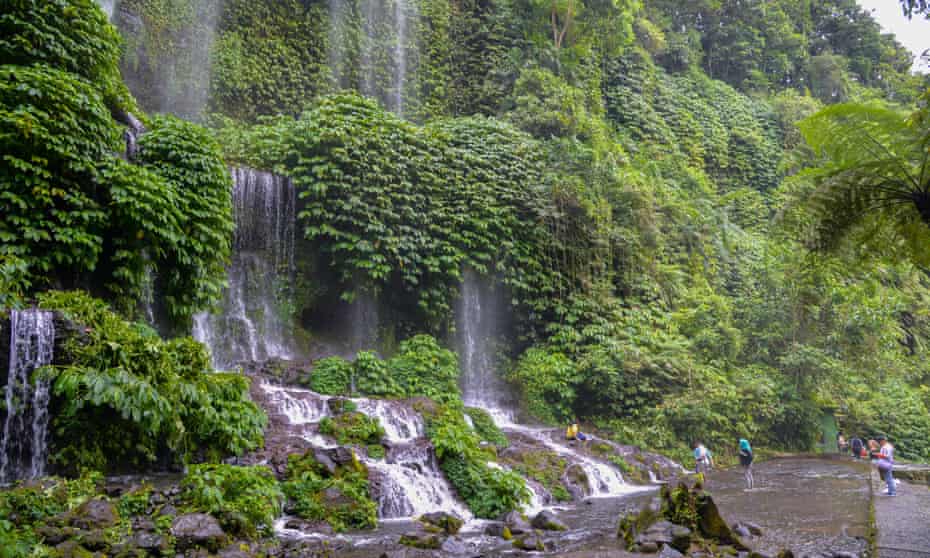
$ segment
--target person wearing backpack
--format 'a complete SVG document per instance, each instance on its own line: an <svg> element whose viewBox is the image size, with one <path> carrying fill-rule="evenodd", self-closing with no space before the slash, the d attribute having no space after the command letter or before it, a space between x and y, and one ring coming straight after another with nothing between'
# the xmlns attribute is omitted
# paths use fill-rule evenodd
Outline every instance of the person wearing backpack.
<svg viewBox="0 0 930 558"><path fill-rule="evenodd" d="M702 442L698 441L694 443L694 446L695 472L704 475L708 472L713 465L712 455L708 449L704 446Z"/></svg>
<svg viewBox="0 0 930 558"><path fill-rule="evenodd" d="M748 440L744 439L739 439L739 456L740 464L744 470L744 474L747 484L747 489L750 490L753 488L754 482L751 466L754 458L752 449Z"/></svg>

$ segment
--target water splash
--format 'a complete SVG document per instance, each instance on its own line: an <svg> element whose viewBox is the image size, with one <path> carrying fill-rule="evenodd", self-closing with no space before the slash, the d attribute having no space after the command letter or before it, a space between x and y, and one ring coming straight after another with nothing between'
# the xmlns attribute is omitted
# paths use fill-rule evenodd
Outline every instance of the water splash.
<svg viewBox="0 0 930 558"><path fill-rule="evenodd" d="M266 172L248 168L233 168L233 199L236 227L232 260L228 270L228 285L220 312L216 314L200 313L194 317L193 337L210 347L215 367L224 368L248 361L263 361L273 357L290 358L296 354L295 344L278 302L287 295L286 288L293 282L296 214L296 197L294 187L289 179Z"/></svg>
<svg viewBox="0 0 930 558"><path fill-rule="evenodd" d="M497 371L495 354L498 340L506 339L506 310L508 306L500 289L495 290L489 280L483 279L471 269L465 269L460 297L456 307L456 342L462 374L461 383L463 400L466 406L479 407L486 410L498 419L509 421L513 419L514 399L509 388Z"/></svg>
<svg viewBox="0 0 930 558"><path fill-rule="evenodd" d="M361 398L351 398L359 412L378 418L386 432L385 440L392 445L385 461L368 458L362 459L378 482L378 511L380 519L397 519L415 517L427 512L441 510L456 513L464 519L472 518L469 511L455 496L454 492L440 471L431 446L423 437L425 432L422 417L407 405L398 401ZM329 448L336 445L316 431L317 422L330 414L328 403L329 397L304 389L262 384L261 388L267 395L266 402L271 407L270 412L285 417L301 436L315 447Z"/></svg>
<svg viewBox="0 0 930 558"><path fill-rule="evenodd" d="M55 334L52 312L36 310L17 311L10 311L10 327L11 331L9 368L5 390L5 417L0 445L0 482L8 482L24 478L35 478L44 475L47 454L47 441L49 386L45 380L29 378L35 370L52 363Z"/></svg>

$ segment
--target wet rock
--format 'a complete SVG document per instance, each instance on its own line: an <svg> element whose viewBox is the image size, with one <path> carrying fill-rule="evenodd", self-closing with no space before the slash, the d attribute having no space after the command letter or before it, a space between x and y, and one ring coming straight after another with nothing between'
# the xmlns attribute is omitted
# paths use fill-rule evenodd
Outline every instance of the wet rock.
<svg viewBox="0 0 930 558"><path fill-rule="evenodd" d="M73 540L68 540L55 546L56 556L60 558L89 558L94 555L77 542Z"/></svg>
<svg viewBox="0 0 930 558"><path fill-rule="evenodd" d="M332 415L338 415L348 411L355 411L355 405L351 400L344 398L332 398L327 401L327 407Z"/></svg>
<svg viewBox="0 0 930 558"><path fill-rule="evenodd" d="M378 558L407 558L407 553L406 549L401 549L399 550L387 551L382 553Z"/></svg>
<svg viewBox="0 0 930 558"><path fill-rule="evenodd" d="M832 554L832 558L860 558L856 553L844 551L837 551Z"/></svg>
<svg viewBox="0 0 930 558"><path fill-rule="evenodd" d="M732 529L733 533L741 537L751 537L751 534L748 528L740 524L736 524Z"/></svg>
<svg viewBox="0 0 930 558"><path fill-rule="evenodd" d="M250 549L249 545L244 543L235 543L228 546L217 553L217 558L250 558L254 556Z"/></svg>
<svg viewBox="0 0 930 558"><path fill-rule="evenodd" d="M51 546L55 546L71 538L73 538L77 531L76 529L68 527L58 527L50 525L42 525L37 530L37 534L44 540L44 544Z"/></svg>
<svg viewBox="0 0 930 558"><path fill-rule="evenodd" d="M181 515L175 519L171 528L171 533L177 540L177 549L184 550L199 547L204 547L214 552L226 542L226 535L220 526L219 522L211 515L199 513Z"/></svg>
<svg viewBox="0 0 930 558"><path fill-rule="evenodd" d="M672 539L671 546L681 552L686 552L690 546L692 537L692 533L690 529L686 527L674 524L670 532Z"/></svg>
<svg viewBox="0 0 930 558"><path fill-rule="evenodd" d="M742 521L742 525L746 527L753 536L762 536L763 532L762 528L757 524L752 522L746 521Z"/></svg>
<svg viewBox="0 0 930 558"><path fill-rule="evenodd" d="M536 515L531 522L531 526L537 529L546 530L562 531L567 530L567 526L556 517L554 513L548 510L543 510Z"/></svg>
<svg viewBox="0 0 930 558"><path fill-rule="evenodd" d="M105 551L109 550L109 544L103 531L98 529L92 531L80 533L78 537L81 542L81 545L88 550L95 551Z"/></svg>
<svg viewBox="0 0 930 558"><path fill-rule="evenodd" d="M578 463L567 466L563 474L561 480L563 484L575 500L580 500L590 495L590 489L586 472Z"/></svg>
<svg viewBox="0 0 930 558"><path fill-rule="evenodd" d="M518 511L512 511L503 516L502 520L512 535L518 535L526 533L531 533L533 530L531 525L523 517Z"/></svg>
<svg viewBox="0 0 930 558"><path fill-rule="evenodd" d="M334 532L331 526L326 521L309 521L295 517L287 520L284 526L287 529L295 530L303 532L310 532L328 535L332 535Z"/></svg>
<svg viewBox="0 0 930 558"><path fill-rule="evenodd" d="M453 535L458 533L464 523L463 520L452 514L440 511L424 514L419 519L420 522L426 524L428 530L431 527L447 534Z"/></svg>
<svg viewBox="0 0 930 558"><path fill-rule="evenodd" d="M335 475L341 466L349 465L354 463L353 454L350 449L343 447L338 447L334 448L318 448L313 450L313 458L331 475Z"/></svg>
<svg viewBox="0 0 930 558"><path fill-rule="evenodd" d="M443 537L435 533L419 531L411 531L401 535L398 542L403 545L423 549L439 549L444 541Z"/></svg>
<svg viewBox="0 0 930 558"><path fill-rule="evenodd" d="M462 555L467 554L469 550L464 541L464 540L458 537L453 536L446 539L442 544L440 548L443 552L452 555Z"/></svg>
<svg viewBox="0 0 930 558"><path fill-rule="evenodd" d="M132 518L131 523L133 531L138 532L143 532L148 533L156 531L156 525L150 518L142 516L136 516Z"/></svg>
<svg viewBox="0 0 930 558"><path fill-rule="evenodd" d="M719 541L720 543L734 546L738 550L747 550L747 548L732 531L720 514L718 509L711 496L705 493L697 494L696 510L699 518L698 525L701 532L704 536Z"/></svg>
<svg viewBox="0 0 930 558"><path fill-rule="evenodd" d="M165 516L173 518L178 515L178 510L174 506L170 504L166 504L160 509L157 515L160 516Z"/></svg>
<svg viewBox="0 0 930 558"><path fill-rule="evenodd" d="M91 499L86 502L73 511L71 515L71 525L77 528L86 530L101 529L111 527L119 521L119 516L117 510L110 502L100 499Z"/></svg>
<svg viewBox="0 0 930 558"><path fill-rule="evenodd" d="M637 552L645 554L653 554L659 552L659 546L656 542L650 541L645 541L634 546L634 552Z"/></svg>
<svg viewBox="0 0 930 558"><path fill-rule="evenodd" d="M751 551L749 554L749 558L775 558L775 556L767 553L756 551Z"/></svg>
<svg viewBox="0 0 930 558"><path fill-rule="evenodd" d="M512 544L516 548L529 551L541 551L545 550L545 546L541 537L534 533L526 533L528 534L515 538Z"/></svg>
<svg viewBox="0 0 930 558"><path fill-rule="evenodd" d="M484 534L494 537L499 537L509 541L512 537L512 534L509 528L501 521L497 521L495 522L490 522L485 528Z"/></svg>
<svg viewBox="0 0 930 558"><path fill-rule="evenodd" d="M140 549L148 551L151 554L155 555L160 552L168 550L169 546L167 539L162 534L141 532L134 535L133 542L134 546Z"/></svg>
<svg viewBox="0 0 930 558"><path fill-rule="evenodd" d="M659 553L659 558L682 558L685 556L676 549L666 544L667 545L663 545L661 550Z"/></svg>

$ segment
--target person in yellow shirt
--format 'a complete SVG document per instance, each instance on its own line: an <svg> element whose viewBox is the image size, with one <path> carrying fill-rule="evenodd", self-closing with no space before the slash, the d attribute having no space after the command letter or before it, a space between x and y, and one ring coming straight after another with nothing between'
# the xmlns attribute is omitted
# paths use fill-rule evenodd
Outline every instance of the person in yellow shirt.
<svg viewBox="0 0 930 558"><path fill-rule="evenodd" d="M580 431L577 419L575 419L568 427L566 430L566 439L571 440L576 440L584 442L591 438L587 435L586 435Z"/></svg>

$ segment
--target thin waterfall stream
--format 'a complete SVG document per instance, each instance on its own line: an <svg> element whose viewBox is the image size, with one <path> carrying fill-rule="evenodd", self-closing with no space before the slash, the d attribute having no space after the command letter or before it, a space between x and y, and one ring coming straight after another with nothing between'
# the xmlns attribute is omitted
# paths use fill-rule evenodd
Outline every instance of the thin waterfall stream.
<svg viewBox="0 0 930 558"><path fill-rule="evenodd" d="M49 390L50 386L45 380L33 377L33 373L39 368L51 364L54 354L55 331L52 312L38 310L12 311L10 313L10 344L9 367L6 380L3 431L0 440L0 482L6 483L21 479L37 478L44 474L47 456L47 441Z"/></svg>

